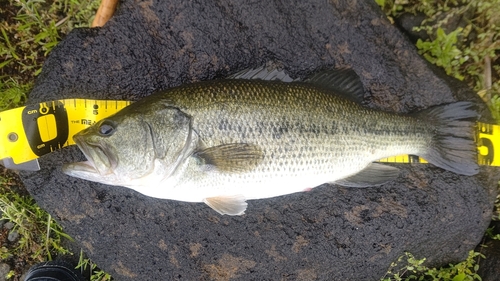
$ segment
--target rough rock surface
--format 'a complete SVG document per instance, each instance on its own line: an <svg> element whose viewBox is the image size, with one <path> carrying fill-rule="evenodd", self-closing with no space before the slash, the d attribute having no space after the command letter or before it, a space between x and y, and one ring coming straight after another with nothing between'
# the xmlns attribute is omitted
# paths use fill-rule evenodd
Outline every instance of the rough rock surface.
<svg viewBox="0 0 500 281"><path fill-rule="evenodd" d="M61 172L61 164L85 159L76 147L70 147L40 158L41 171L21 174L26 186L42 207L49 211L77 241L94 261L118 280L377 280L385 273L390 264L407 250L418 258L427 257L429 265L437 266L462 260L479 242L490 220L497 176L492 169L483 167L479 175L472 177L460 176L429 165L417 164L396 165L402 169L399 179L378 188L353 189L324 185L309 192L250 202L246 215L239 217L220 216L205 205L150 198L125 188L108 186L68 177ZM366 89L365 99L368 106L399 112L406 112L457 100L477 101L483 118L489 115L471 91L428 65L401 33L388 22L373 1L315 0L223 1L138 1L124 0L113 18L103 28L73 30L50 55L30 97L31 103L62 98L126 99L136 100L159 90L191 81L218 78L245 68L269 64L283 67L292 77L302 77L317 69L327 67L351 67L359 74Z"/></svg>

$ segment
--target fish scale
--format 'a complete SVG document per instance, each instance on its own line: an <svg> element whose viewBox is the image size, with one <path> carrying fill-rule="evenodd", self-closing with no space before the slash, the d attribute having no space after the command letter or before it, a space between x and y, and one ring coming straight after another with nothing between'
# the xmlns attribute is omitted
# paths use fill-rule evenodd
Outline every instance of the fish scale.
<svg viewBox="0 0 500 281"><path fill-rule="evenodd" d="M64 170L69 175L104 183L125 186L149 196L191 202L203 202L221 214L242 215L249 199L261 199L303 191L325 183L334 183L349 187L366 187L380 185L399 176L397 168L371 162L387 157L403 154L412 154L423 156L435 165L460 174L471 175L477 173L476 152L474 141L474 119L478 117L470 102L458 102L432 108L408 116L365 108L358 101L363 95L363 87L353 70L333 70L314 75L303 82L289 82L248 79L230 79L200 82L188 84L146 97L112 116L77 134L74 139L90 161L65 165Z"/></svg>
<svg viewBox="0 0 500 281"><path fill-rule="evenodd" d="M373 161L389 156L401 153L418 154L432 136L420 133L429 130L429 125L425 126L413 118L367 109L311 85L303 84L287 84L279 82L230 80L211 82L206 82L189 85L167 92L163 98L168 100L182 111L192 116L203 116L203 118L193 118L192 127L207 146L216 146L228 143L251 143L264 148L264 160L251 174L235 175L229 174L226 178L216 174L200 174L196 166L184 174L186 178L199 180L186 182L197 182L196 186L181 186L186 189L200 189L200 197L207 186L213 186L225 190L226 195L241 193L241 189L248 185L254 192L260 185L261 195L247 196L251 199L264 196L274 197L276 192L283 194L284 191L265 192L265 189L274 189L266 184L269 178L279 178L280 184L292 184L296 181L300 183L302 178L309 179L320 176L322 182L331 182L349 175ZM288 185L289 194L314 186L301 185L294 187ZM212 126L222 119L225 126ZM300 157L294 157L292 152L300 152ZM203 97L209 97L204 101L198 99ZM255 132L245 134L240 131ZM379 140L372 137L385 137ZM214 105L207 108L206 103ZM277 132L281 132L277 138Z"/></svg>

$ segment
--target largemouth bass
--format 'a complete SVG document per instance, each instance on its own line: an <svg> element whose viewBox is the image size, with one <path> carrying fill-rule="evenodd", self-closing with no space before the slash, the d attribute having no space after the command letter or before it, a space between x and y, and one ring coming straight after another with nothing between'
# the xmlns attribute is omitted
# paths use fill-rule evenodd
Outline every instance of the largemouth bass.
<svg viewBox="0 0 500 281"><path fill-rule="evenodd" d="M321 72L304 81L287 82L257 79L227 79L188 84L146 97L75 135L74 140L89 161L64 165L63 169L66 174L92 181L131 188L147 196L191 202L203 202L221 214L242 215L247 208L246 200L268 198L307 190L325 183L332 183L350 187L364 187L380 185L398 177L398 168L372 162L382 158L403 154L419 155L438 167L463 175L475 175L478 171L474 138L474 127L477 116L472 103L463 101L430 108L414 114L404 115L374 110L361 106L359 100L364 94L363 86L352 70L341 69ZM263 69L250 77L269 77Z"/></svg>

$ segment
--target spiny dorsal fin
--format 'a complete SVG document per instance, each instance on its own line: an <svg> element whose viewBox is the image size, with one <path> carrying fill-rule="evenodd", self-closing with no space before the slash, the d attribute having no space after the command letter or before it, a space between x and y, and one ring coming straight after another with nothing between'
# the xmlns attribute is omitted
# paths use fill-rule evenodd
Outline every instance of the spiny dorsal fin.
<svg viewBox="0 0 500 281"><path fill-rule="evenodd" d="M351 176L334 182L334 183L342 186L351 187L368 187L380 185L397 178L399 174L399 169L390 166L374 163L370 163L366 168L355 174Z"/></svg>
<svg viewBox="0 0 500 281"><path fill-rule="evenodd" d="M246 198L242 195L234 195L230 196L222 196L206 198L202 201L214 210L223 215L225 214L233 216L238 215L243 215L247 207Z"/></svg>
<svg viewBox="0 0 500 281"><path fill-rule="evenodd" d="M198 158L200 165L205 165L206 170L212 170L214 169L223 172L235 172L235 173L248 171L254 169L262 160L264 156L262 150L256 145L244 143L234 143L230 144L225 144L200 150L192 155Z"/></svg>
<svg viewBox="0 0 500 281"><path fill-rule="evenodd" d="M303 81L329 90L348 99L358 103L362 103L364 96L364 89L359 77L354 70L345 68L337 69L325 70L315 73ZM300 81L300 79L293 79L283 71L273 68L269 69L263 66L255 69L245 69L228 77L228 79L256 79L272 81L274 80L288 82Z"/></svg>
<svg viewBox="0 0 500 281"><path fill-rule="evenodd" d="M314 74L305 80L304 82L310 83L332 91L350 100L360 103L363 101L364 93L364 89L359 77L354 70L345 68L340 69L324 70Z"/></svg>
<svg viewBox="0 0 500 281"><path fill-rule="evenodd" d="M290 77L284 71L275 69L276 68L269 69L265 67L260 67L255 69L246 69L232 75L227 78L230 79L256 79L272 81L273 80L277 80L285 82L291 82L295 80Z"/></svg>

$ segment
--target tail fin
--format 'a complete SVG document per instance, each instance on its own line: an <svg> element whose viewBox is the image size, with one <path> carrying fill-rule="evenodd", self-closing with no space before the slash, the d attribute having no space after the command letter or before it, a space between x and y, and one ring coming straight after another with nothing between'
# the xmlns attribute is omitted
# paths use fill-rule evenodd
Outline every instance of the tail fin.
<svg viewBox="0 0 500 281"><path fill-rule="evenodd" d="M478 117L478 113L474 109L474 104L471 102L462 101L430 108L417 113L417 117L426 121L435 126L435 134L430 148L428 152L421 156L433 164L444 169L460 174L467 175L474 175L478 173L477 154L477 147L474 141L476 121Z"/></svg>

